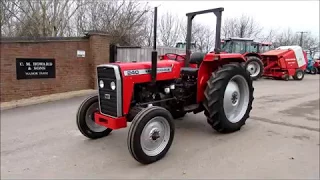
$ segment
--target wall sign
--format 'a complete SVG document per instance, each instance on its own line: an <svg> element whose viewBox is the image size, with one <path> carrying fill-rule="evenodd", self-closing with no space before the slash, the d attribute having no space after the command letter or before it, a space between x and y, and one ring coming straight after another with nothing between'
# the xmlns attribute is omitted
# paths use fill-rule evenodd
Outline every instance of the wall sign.
<svg viewBox="0 0 320 180"><path fill-rule="evenodd" d="M81 50L77 50L77 57L85 57L85 51Z"/></svg>
<svg viewBox="0 0 320 180"><path fill-rule="evenodd" d="M55 78L56 74L55 65L55 59L49 59L29 58L17 58L16 61L16 71L17 79L34 79L51 78Z"/></svg>

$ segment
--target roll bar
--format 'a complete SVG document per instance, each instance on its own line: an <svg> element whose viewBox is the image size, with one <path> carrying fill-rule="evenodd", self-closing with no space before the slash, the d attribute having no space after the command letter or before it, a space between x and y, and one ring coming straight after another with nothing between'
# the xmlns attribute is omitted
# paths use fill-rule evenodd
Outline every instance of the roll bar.
<svg viewBox="0 0 320 180"><path fill-rule="evenodd" d="M214 51L217 55L218 54L220 53L221 45L221 38L220 40L221 32L221 27L222 11L224 11L224 8L220 7L220 8L211 9L194 12L187 13L186 15L188 19L187 23L187 27L186 46L186 54L185 67L189 67L189 64L191 52L190 50L191 42L192 23L192 21L195 16L200 14L213 13L215 14L217 19L216 26L216 27L215 46Z"/></svg>

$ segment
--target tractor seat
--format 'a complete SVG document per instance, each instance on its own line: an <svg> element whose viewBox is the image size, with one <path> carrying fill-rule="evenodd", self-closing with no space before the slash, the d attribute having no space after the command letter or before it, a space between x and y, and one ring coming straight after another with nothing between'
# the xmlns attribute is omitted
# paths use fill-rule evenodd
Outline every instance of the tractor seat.
<svg viewBox="0 0 320 180"><path fill-rule="evenodd" d="M198 68L185 67L181 67L181 74L184 75L193 76L197 76L198 74Z"/></svg>
<svg viewBox="0 0 320 180"><path fill-rule="evenodd" d="M192 64L197 64L197 65L201 64L203 60L205 55L206 55L206 53L196 52L195 52L191 54L189 63Z"/></svg>

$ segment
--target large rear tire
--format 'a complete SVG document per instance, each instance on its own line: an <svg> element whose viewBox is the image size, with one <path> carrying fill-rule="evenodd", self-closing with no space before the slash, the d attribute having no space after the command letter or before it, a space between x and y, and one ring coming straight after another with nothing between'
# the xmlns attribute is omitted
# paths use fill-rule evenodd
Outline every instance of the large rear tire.
<svg viewBox="0 0 320 180"><path fill-rule="evenodd" d="M264 68L264 66L262 62L258 57L254 56L249 56L248 55L247 60L245 63L245 67L249 72L252 79L252 80L256 80L262 77L263 72Z"/></svg>
<svg viewBox="0 0 320 180"><path fill-rule="evenodd" d="M219 71L213 72L211 77L207 83L207 87L204 93L205 97L203 104L205 108L205 113L207 117L207 122L217 131L223 133L228 133L233 132L239 130L244 125L246 121L249 117L249 114L252 108L252 103L254 99L253 94L254 89L252 84L252 80L248 71L239 64L225 64Z"/></svg>
<svg viewBox="0 0 320 180"><path fill-rule="evenodd" d="M173 118L169 111L161 107L156 106L152 106L146 108L142 110L137 114L133 120L128 133L127 143L129 151L134 159L143 164L149 164L159 160L163 158L166 154L171 146L174 137L175 127L173 122Z"/></svg>
<svg viewBox="0 0 320 180"><path fill-rule="evenodd" d="M95 95L89 97L83 101L78 110L77 115L77 124L78 128L82 134L88 138L93 139L101 138L105 136L109 135L112 130L103 126L101 126L95 123L94 118L94 113L99 111L98 97L99 96Z"/></svg>

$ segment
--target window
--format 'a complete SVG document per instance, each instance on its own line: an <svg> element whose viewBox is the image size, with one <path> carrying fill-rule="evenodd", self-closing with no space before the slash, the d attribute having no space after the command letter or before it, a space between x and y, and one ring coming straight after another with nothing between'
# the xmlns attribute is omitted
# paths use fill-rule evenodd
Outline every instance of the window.
<svg viewBox="0 0 320 180"><path fill-rule="evenodd" d="M242 54L246 52L245 47L245 42L241 41L243 42L239 41L234 41L233 44L233 52L236 53L241 53Z"/></svg>
<svg viewBox="0 0 320 180"><path fill-rule="evenodd" d="M223 43L222 47L222 51L229 53L232 53L231 49L230 51L231 47L231 41L227 41Z"/></svg>

